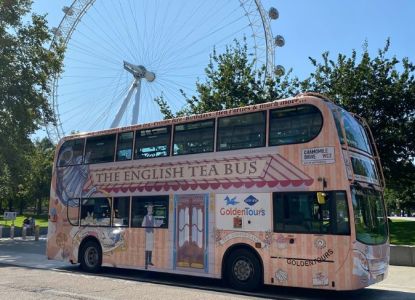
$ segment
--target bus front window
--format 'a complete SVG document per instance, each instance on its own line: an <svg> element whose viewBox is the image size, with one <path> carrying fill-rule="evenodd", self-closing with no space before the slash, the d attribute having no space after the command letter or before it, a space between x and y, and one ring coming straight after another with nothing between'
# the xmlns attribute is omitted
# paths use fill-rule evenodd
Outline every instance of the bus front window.
<svg viewBox="0 0 415 300"><path fill-rule="evenodd" d="M387 239L388 234L387 223L383 201L381 193L372 189L356 187L352 187L352 196L357 240L365 244L375 245L376 244L383 244Z"/></svg>
<svg viewBox="0 0 415 300"><path fill-rule="evenodd" d="M337 107L332 107L332 109L337 129L340 140L343 145L345 143L344 139L340 120L344 121L343 122L345 135L346 135L347 142L349 146L366 152L372 154L369 144L367 136L365 131L361 124L349 113L342 109Z"/></svg>

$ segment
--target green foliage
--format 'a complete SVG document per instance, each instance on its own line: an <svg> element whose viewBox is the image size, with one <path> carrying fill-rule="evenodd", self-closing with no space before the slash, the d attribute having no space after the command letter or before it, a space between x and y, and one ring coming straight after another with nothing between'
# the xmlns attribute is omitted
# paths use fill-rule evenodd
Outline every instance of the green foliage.
<svg viewBox="0 0 415 300"><path fill-rule="evenodd" d="M20 207L24 204L21 199L26 196L26 179L30 164L30 157L34 146L29 136L46 123L54 121L53 112L47 100L51 92L50 88L54 75L62 69L63 48L58 46L50 50L46 46L52 40L52 35L47 26L45 17L33 14L28 22L24 23L23 18L29 13L31 6L31 0L0 0L0 114L0 189L8 192L0 195L0 211L7 205L9 210L20 202Z"/></svg>
<svg viewBox="0 0 415 300"><path fill-rule="evenodd" d="M351 58L339 53L336 60L330 59L328 51L322 55L322 62L309 58L316 69L307 80L302 83L305 89L325 94L347 110L365 118L370 126L378 148L387 181L387 186L396 192L393 196L400 198L402 206L415 208L415 168L414 164L415 150L415 66L406 58L399 60L394 56L390 58L388 54L390 44L388 39L385 47L379 50L376 57L371 58L366 44L362 55L359 60L356 51L352 51ZM389 192L388 197L394 194Z"/></svg>
<svg viewBox="0 0 415 300"><path fill-rule="evenodd" d="M51 141L45 138L45 139L39 141L35 141L34 146L28 157L30 172L26 172L25 180L24 199L34 201L26 203L37 208L37 214L41 213L42 202L47 202L50 192L50 185L52 172L54 152L55 147L51 142Z"/></svg>

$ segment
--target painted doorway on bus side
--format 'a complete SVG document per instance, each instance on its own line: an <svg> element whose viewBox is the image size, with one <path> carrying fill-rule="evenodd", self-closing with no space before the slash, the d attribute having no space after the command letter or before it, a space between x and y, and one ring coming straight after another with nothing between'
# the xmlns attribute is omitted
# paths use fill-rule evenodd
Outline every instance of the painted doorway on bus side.
<svg viewBox="0 0 415 300"><path fill-rule="evenodd" d="M207 272L207 246L208 195L206 194L194 194L190 195L175 195L175 220L174 237L175 243L173 254L174 268L188 268Z"/></svg>

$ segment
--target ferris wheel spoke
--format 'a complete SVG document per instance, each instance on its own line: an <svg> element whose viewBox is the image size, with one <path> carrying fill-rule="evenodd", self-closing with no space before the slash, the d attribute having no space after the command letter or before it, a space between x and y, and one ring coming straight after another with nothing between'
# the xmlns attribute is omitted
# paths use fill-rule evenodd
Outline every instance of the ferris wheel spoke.
<svg viewBox="0 0 415 300"><path fill-rule="evenodd" d="M179 40L175 39L174 42L180 45L182 41L187 40L188 44L184 46L183 46L179 49L177 49L177 51L181 50L186 49L190 46L194 46L194 40L189 36L197 30L197 28L190 28L188 32L185 34L178 34L184 29L183 25L180 29L175 32L177 36L179 36L182 38ZM210 18L215 14L215 10L211 9L210 13L203 15L203 17L200 23L203 24ZM164 53L168 52L169 50L173 48L171 43L173 39L169 39L165 44L166 46L162 48ZM204 40L209 36L205 34L202 37L198 36L197 38L201 40ZM195 12L194 14L193 12L192 16L196 16ZM227 17L223 17L222 21ZM232 11L235 12L236 10ZM215 3L218 4L218 2Z"/></svg>
<svg viewBox="0 0 415 300"><path fill-rule="evenodd" d="M89 91L95 91L96 89L101 90L106 88L110 85L106 84L105 85L95 86L92 88L85 88L81 90L80 89L78 90L73 91L59 94L60 97L67 97L75 95L81 95L85 94Z"/></svg>
<svg viewBox="0 0 415 300"><path fill-rule="evenodd" d="M110 47L103 47L109 53L119 55L125 50L119 46L120 44L115 41L114 37L118 37L120 35L117 33L110 35L107 30L114 30L114 29L103 16L99 10L98 11L94 5L92 10L96 13L89 13L90 23L83 23L82 29L84 29L80 32L84 37L84 43L88 45L90 49L94 49L98 42L104 43ZM91 44L90 42L93 37L95 41ZM100 30L100 28L105 28L105 30ZM98 16L99 21L95 20Z"/></svg>
<svg viewBox="0 0 415 300"><path fill-rule="evenodd" d="M115 97L113 97L107 100L108 101L103 101L102 98L100 99L101 105L99 105L98 104L96 100L94 104L96 104L98 108L95 116L89 117L85 116L81 119L81 123L87 123L90 129L94 124L98 124L105 121L106 116L108 116L110 111L112 111L111 107L112 108L116 107L117 103L117 100L122 99L122 96L128 91L124 90L123 90Z"/></svg>
<svg viewBox="0 0 415 300"><path fill-rule="evenodd" d="M215 33L226 27L227 27L234 23L236 21L230 21L230 22L227 20L235 20L235 16L234 18L235 13L237 13L238 9L234 9L230 14L228 14L215 22L215 27L220 29L218 30L211 30ZM196 32L197 28L193 27L187 34L183 36L183 40L193 41L192 40L192 35ZM211 11L211 13L206 15L204 20L201 23L203 24L214 15L217 13L215 11ZM203 39L210 36L209 32L207 32L201 37L196 34L197 38L202 39ZM238 16L237 15L236 20L240 20L244 18L244 16Z"/></svg>
<svg viewBox="0 0 415 300"><path fill-rule="evenodd" d="M115 46L116 44L122 53L126 50L124 46L126 40L122 40L121 37L123 36L122 32L119 27L121 21L119 17L114 19L115 16L111 13L107 6L103 3L102 7L104 12L99 12L98 8L97 10L99 14L100 13L100 20L106 20L108 25L104 28L110 29L112 33L112 38L110 34L109 36L109 40L114 42ZM117 13L118 13L118 10L115 5L112 5L112 12ZM118 41L114 41L116 40L113 38L117 38ZM135 56L130 53L131 57Z"/></svg>
<svg viewBox="0 0 415 300"><path fill-rule="evenodd" d="M117 13L120 19L122 24L124 25L123 28L126 34L128 39L127 40L128 43L124 45L131 56L134 60L138 60L138 53L140 52L138 48L134 49L132 49L131 49L130 45L134 46L132 47L134 48L135 47L134 38L131 34L130 31L130 26L128 26L126 17L124 12L123 7L119 1L118 4L119 10L117 9L115 10Z"/></svg>
<svg viewBox="0 0 415 300"><path fill-rule="evenodd" d="M168 22L167 23L168 16L171 10L171 3L173 3L173 1L167 1L168 5L166 9L164 11L164 15L159 19L163 21L158 26L159 29L157 31L159 34L158 42L154 45L155 50L156 49L162 49L162 48L165 43L165 42L172 34L170 33L169 26L167 26Z"/></svg>
<svg viewBox="0 0 415 300"><path fill-rule="evenodd" d="M66 50L69 54L76 52L78 57L79 56L83 56L92 57L96 59L98 59L104 62L111 61L115 61L117 60L117 56L119 56L119 53L115 52L111 52L112 50L108 51L105 46L103 47L99 50L86 46L85 47L85 43L95 42L90 40L87 42L79 42L75 41L68 46ZM105 51L107 52L102 52L103 49L107 50ZM83 32L79 34L83 35ZM69 58L73 55L71 55L67 58Z"/></svg>
<svg viewBox="0 0 415 300"><path fill-rule="evenodd" d="M108 62L110 61L114 62L122 60L122 56L121 58L119 52L112 52L112 50L108 51L106 47L105 46L98 50L91 48L86 47L81 43L77 43L77 41L73 41L73 43L66 49L69 51L76 51L80 54L90 57L93 57L94 59L98 59L104 62ZM102 52L102 50L106 50L106 52Z"/></svg>
<svg viewBox="0 0 415 300"><path fill-rule="evenodd" d="M188 93L192 90L187 87L182 85L179 90L178 87L177 89L176 82L172 82L164 81L158 84L163 88L163 90L167 92L164 96L165 100L168 101L169 105L173 108L173 112L177 112L178 109L181 109L186 102L184 97L180 91L180 89L186 92L187 96L193 96Z"/></svg>
<svg viewBox="0 0 415 300"><path fill-rule="evenodd" d="M199 43L203 42L206 37L208 37L212 36L216 33L222 30L225 26L225 25L212 31L208 33L203 37L196 40L192 41L192 43L187 44L178 49L173 53L170 55L176 55L182 51L183 51L189 48L189 47L193 47ZM241 19L236 19L238 20L234 20L228 24L226 25L230 26L235 23ZM228 36L233 36L234 33L233 33Z"/></svg>
<svg viewBox="0 0 415 300"><path fill-rule="evenodd" d="M60 87L75 87L79 85L84 83L87 78L90 84L91 83L102 81L104 79L113 79L113 76L99 76L101 77L85 76L80 77L78 76L73 77L78 80L76 81L71 81L67 82L63 85Z"/></svg>
<svg viewBox="0 0 415 300"><path fill-rule="evenodd" d="M118 69L117 66L119 67L119 63L117 63L110 61L105 61L105 63L109 64L104 66L102 64L98 64L98 62L94 62L86 60L86 58L80 59L72 58L68 58L68 62L70 62L78 64L82 66L83 65L87 65L95 67L101 69L108 69L108 65L112 65L114 66L114 70Z"/></svg>
<svg viewBox="0 0 415 300"><path fill-rule="evenodd" d="M190 23L192 23L191 22L196 15L197 17L197 13L202 7L206 2L204 1L202 1L192 12L190 15L191 16L183 21L178 15L178 18L174 20L180 22L181 25L175 30L174 34L175 35L171 34L169 39L166 42L166 46L170 46L170 44L174 38L174 42L178 42L175 38L175 36L184 36L180 33L185 29L188 29L192 27L187 25Z"/></svg>
<svg viewBox="0 0 415 300"><path fill-rule="evenodd" d="M83 90L77 89L72 90L71 92L67 92L66 94L59 94L59 96L70 100L66 100L66 101L77 100L73 98L72 99L68 96L90 94L87 92L93 92L100 91L102 95L103 92L104 94L104 90L113 90L113 93L120 89L119 88L121 84L121 80L123 73L122 71L118 71L118 76L114 77L115 76L111 77L111 82L106 81L106 84L97 89L97 86L91 86L88 88L84 88ZM65 92L67 89L66 82L62 87ZM61 101L62 105L67 103L65 101ZM101 94L97 94L97 96L99 95ZM117 78L117 80L114 79Z"/></svg>
<svg viewBox="0 0 415 300"><path fill-rule="evenodd" d="M166 64L165 68L166 67L173 69L181 63L184 62L189 61L189 59L200 56L200 54L205 53L208 51L212 51L213 49L210 48L210 45L208 45L208 46L198 52L188 56L184 56L178 59L172 60L171 60L170 64ZM221 49L223 45L224 48L227 44L221 44L222 41L226 41L229 38L242 31L238 30L240 31L236 31L227 36L226 36L218 43L220 47L217 47L216 49L217 51ZM182 65L181 68L185 69L187 68Z"/></svg>
<svg viewBox="0 0 415 300"><path fill-rule="evenodd" d="M164 88L168 89L171 93L176 90L177 94L180 94L179 90L181 89L186 90L190 90L191 88L191 86L183 84L184 83L179 83L176 81L168 80L164 80L159 83L163 88ZM177 99L175 100L179 100L181 99Z"/></svg>
<svg viewBox="0 0 415 300"><path fill-rule="evenodd" d="M136 44L137 54L137 60L139 60L140 46L138 46L142 43L143 39L142 34L141 36L141 31L139 28L137 21L136 9L134 9L131 5L131 1L129 1L129 5L133 21L135 26L135 31L137 35L136 38L131 41L135 44ZM137 41L134 43L134 40ZM170 4L170 1L169 2Z"/></svg>

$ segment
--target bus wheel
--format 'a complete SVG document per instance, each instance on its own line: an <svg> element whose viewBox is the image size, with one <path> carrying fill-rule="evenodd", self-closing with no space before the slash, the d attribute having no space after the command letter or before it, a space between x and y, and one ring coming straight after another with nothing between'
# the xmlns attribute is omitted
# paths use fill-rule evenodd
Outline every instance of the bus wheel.
<svg viewBox="0 0 415 300"><path fill-rule="evenodd" d="M102 262L102 254L101 249L97 242L90 240L85 243L81 249L80 263L81 269L87 272L97 272L100 270Z"/></svg>
<svg viewBox="0 0 415 300"><path fill-rule="evenodd" d="M248 291L252 291L257 289L261 286L262 282L262 277L261 266L259 261L256 255L250 251L246 249L237 249L230 254L227 260L226 265L226 278L231 287L238 290Z"/></svg>

